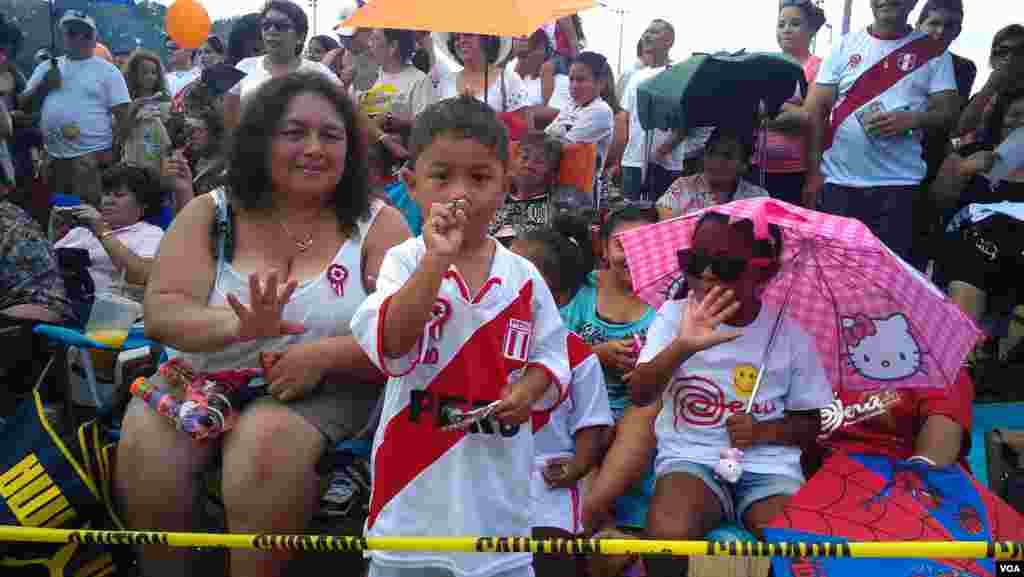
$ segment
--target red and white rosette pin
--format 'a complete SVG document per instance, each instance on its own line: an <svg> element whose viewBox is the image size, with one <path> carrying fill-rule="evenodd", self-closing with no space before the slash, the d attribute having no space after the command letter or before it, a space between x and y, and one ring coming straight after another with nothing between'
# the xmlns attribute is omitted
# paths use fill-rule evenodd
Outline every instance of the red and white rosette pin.
<svg viewBox="0 0 1024 577"><path fill-rule="evenodd" d="M344 293L344 285L349 275L347 268L338 264L331 264L327 270L327 277L330 284L337 296L342 297Z"/></svg>

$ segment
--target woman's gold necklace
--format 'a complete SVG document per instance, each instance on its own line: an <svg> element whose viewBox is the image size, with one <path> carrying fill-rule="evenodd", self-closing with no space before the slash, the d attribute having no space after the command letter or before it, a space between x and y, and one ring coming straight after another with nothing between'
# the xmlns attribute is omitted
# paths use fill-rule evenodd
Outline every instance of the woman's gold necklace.
<svg viewBox="0 0 1024 577"><path fill-rule="evenodd" d="M291 240L300 253L305 251L312 247L313 243L313 234L311 233L304 239L299 239L293 234L291 232L283 220L279 221L282 228L286 234Z"/></svg>

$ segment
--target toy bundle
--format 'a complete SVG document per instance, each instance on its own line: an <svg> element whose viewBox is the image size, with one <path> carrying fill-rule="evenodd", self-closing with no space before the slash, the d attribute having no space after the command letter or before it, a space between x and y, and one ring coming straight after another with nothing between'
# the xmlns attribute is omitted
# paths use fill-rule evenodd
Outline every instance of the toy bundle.
<svg viewBox="0 0 1024 577"><path fill-rule="evenodd" d="M267 394L268 383L262 377L281 355L276 353L260 353L261 368L248 368L202 373L198 373L183 359L173 359L160 366L158 373L149 379L141 378L135 380L131 387L131 393L142 400L152 409L172 422L177 429L187 434L197 441L218 438L233 427L242 408L255 399Z"/></svg>

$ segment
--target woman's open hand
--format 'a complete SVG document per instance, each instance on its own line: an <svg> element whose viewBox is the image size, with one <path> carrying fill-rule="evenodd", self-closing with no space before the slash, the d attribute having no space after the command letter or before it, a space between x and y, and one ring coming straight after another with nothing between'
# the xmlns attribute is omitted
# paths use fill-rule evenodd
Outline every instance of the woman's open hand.
<svg viewBox="0 0 1024 577"><path fill-rule="evenodd" d="M280 291L277 272L269 272L265 283L261 282L259 274L253 272L249 277L250 293L249 306L243 305L234 293L227 294L227 301L237 316L237 329L235 335L236 342L244 342L264 338L305 333L305 327L299 323L289 322L282 319L283 310L297 286L297 281L290 281Z"/></svg>

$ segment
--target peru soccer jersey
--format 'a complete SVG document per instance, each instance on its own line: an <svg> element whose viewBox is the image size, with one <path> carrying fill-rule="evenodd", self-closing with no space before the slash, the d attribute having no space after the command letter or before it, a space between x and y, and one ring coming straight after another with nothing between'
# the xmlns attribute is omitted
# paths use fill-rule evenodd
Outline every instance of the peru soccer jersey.
<svg viewBox="0 0 1024 577"><path fill-rule="evenodd" d="M366 528L367 536L528 536L530 532L530 477L535 457L532 426L505 426L492 419L480 422L465 431L444 430L458 415L500 399L504 388L528 366L539 366L550 374L553 385L544 405L555 407L570 380L565 328L555 303L539 272L532 264L497 243L488 279L473 296L454 266L446 274L432 308L432 315L413 350L399 358L388 358L382 353L380 340L391 299L411 277L426 251L422 238L414 238L389 250L381 267L376 292L365 301L352 320L353 334L373 362L389 376L381 422L372 445L373 488ZM375 551L370 554L375 564L399 568L437 568L461 577L483 577L531 564L530 554L485 554Z"/></svg>
<svg viewBox="0 0 1024 577"><path fill-rule="evenodd" d="M828 183L852 187L915 186L926 177L927 167L922 155L921 134L915 133L884 138L868 135L864 127L875 114L899 111L922 112L927 110L929 96L940 92L957 90L952 60L940 43L919 32L911 32L902 38L893 40L881 39L865 30L845 35L820 67L816 84L836 87L836 101L831 113L831 124L823 148L822 171Z"/></svg>

